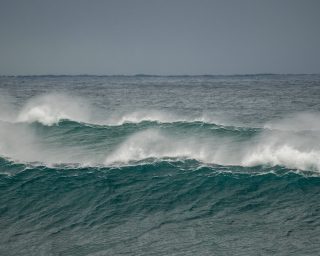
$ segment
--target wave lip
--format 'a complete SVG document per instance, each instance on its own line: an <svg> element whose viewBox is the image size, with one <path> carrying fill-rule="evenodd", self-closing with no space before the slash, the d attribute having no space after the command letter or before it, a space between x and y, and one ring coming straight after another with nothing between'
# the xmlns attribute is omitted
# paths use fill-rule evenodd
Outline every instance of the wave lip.
<svg viewBox="0 0 320 256"><path fill-rule="evenodd" d="M281 145L283 146L275 147L269 146L259 147L254 151L249 154L242 160L241 165L246 166L269 165L275 166L278 165L296 169L307 170L320 170L320 151L311 150L309 151L302 151L288 145Z"/></svg>
<svg viewBox="0 0 320 256"><path fill-rule="evenodd" d="M176 123L180 122L191 123L197 122L218 125L224 125L216 118L210 117L207 115L202 115L199 117L192 117L181 114L180 115L163 111L155 110L136 110L136 111L125 113L109 118L105 121L100 123L108 125L119 126L128 123L135 123L137 124L142 122L146 122L169 123Z"/></svg>
<svg viewBox="0 0 320 256"><path fill-rule="evenodd" d="M145 121L163 123L170 123L179 120L175 115L166 113L159 111L134 111L134 112L122 114L121 116L110 118L112 119L107 122L108 123L112 125L122 125L126 123L140 123Z"/></svg>
<svg viewBox="0 0 320 256"><path fill-rule="evenodd" d="M50 125L58 123L60 120L65 119L71 119L68 115L63 112L56 109L52 109L50 106L46 105L39 105L41 106L36 106L25 109L18 117L17 120L19 122L34 122L36 121L41 123L45 125Z"/></svg>
<svg viewBox="0 0 320 256"><path fill-rule="evenodd" d="M79 98L75 97L72 97L60 94L49 94L33 98L26 104L17 117L17 122L38 122L44 125L50 126L59 123L62 119L67 119L79 122L90 122L90 107Z"/></svg>

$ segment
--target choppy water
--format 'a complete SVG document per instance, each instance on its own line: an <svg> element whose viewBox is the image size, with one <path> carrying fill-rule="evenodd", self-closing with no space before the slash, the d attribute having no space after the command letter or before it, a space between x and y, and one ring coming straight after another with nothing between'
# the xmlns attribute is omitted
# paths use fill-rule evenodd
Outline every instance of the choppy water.
<svg viewBox="0 0 320 256"><path fill-rule="evenodd" d="M241 76L152 77L146 76L124 77L61 76L33 77L0 77L0 255L302 255L318 255L320 248L320 75L251 75Z"/></svg>

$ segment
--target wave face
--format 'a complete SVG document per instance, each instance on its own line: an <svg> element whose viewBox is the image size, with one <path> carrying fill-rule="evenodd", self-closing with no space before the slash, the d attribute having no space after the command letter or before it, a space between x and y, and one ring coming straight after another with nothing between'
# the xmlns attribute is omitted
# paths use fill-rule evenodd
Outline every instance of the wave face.
<svg viewBox="0 0 320 256"><path fill-rule="evenodd" d="M0 255L191 255L257 255L317 255L320 249L320 210L318 199L320 188L320 76L264 76L235 77L0 77Z"/></svg>

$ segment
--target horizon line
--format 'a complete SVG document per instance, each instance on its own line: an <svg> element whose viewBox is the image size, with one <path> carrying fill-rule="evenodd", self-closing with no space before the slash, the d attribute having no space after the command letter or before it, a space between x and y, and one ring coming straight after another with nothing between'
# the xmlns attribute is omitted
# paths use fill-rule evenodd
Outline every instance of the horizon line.
<svg viewBox="0 0 320 256"><path fill-rule="evenodd" d="M168 74L164 75L156 74L152 74L139 73L135 74L14 74L7 75L5 74L0 74L0 77L202 77L235 76L268 76L285 75L289 76L290 75L294 76L295 75L320 75L320 73L250 73L236 74L238 73L230 74Z"/></svg>

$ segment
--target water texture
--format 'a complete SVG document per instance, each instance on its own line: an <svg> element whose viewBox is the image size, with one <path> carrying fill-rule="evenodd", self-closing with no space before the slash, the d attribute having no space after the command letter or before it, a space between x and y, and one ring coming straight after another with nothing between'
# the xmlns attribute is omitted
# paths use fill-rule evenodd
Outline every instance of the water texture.
<svg viewBox="0 0 320 256"><path fill-rule="evenodd" d="M141 76L54 76L0 77L0 255L318 255L320 248L320 75L186 76Z"/></svg>

